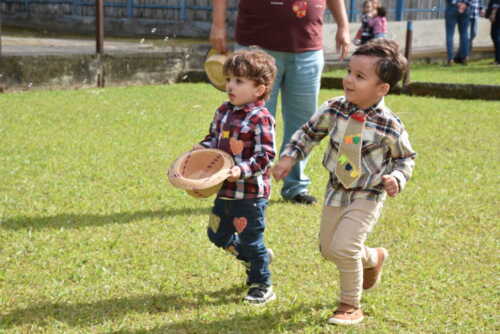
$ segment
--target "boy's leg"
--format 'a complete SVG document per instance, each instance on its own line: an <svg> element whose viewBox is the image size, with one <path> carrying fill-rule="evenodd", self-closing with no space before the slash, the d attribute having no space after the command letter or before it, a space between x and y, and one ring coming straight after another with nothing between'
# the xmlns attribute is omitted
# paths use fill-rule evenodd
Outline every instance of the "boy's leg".
<svg viewBox="0 0 500 334"><path fill-rule="evenodd" d="M219 199L217 198L214 203L214 206L210 215L207 229L207 233L210 240L213 243L218 247L222 248L230 253L242 261L247 261L248 259L238 253L237 249L240 242L233 222L233 218L230 214L230 206L232 201Z"/></svg>
<svg viewBox="0 0 500 334"><path fill-rule="evenodd" d="M254 200L248 200L234 201L234 206L232 209L233 223L238 233L238 244L235 246L240 258L250 263L250 269L248 272L248 283L251 284L255 283L262 284L267 286L271 286L271 274L269 268L269 254L264 243L265 217L265 210L267 206L267 199L256 199Z"/></svg>
<svg viewBox="0 0 500 334"><path fill-rule="evenodd" d="M356 200L348 207L324 207L323 216L320 231L320 242L321 252L324 257L329 260L335 262L340 272L340 299L341 303L347 304L356 308L360 308L360 302L362 293L363 271L363 266L374 266L377 261L377 252L373 249L366 247L364 244L368 234L372 229L378 218L383 204L374 201L362 200Z"/></svg>

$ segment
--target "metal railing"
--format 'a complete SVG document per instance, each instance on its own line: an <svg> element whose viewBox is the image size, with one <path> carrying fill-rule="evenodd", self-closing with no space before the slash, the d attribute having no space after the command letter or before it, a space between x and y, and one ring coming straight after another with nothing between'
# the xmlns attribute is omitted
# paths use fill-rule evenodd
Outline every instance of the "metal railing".
<svg viewBox="0 0 500 334"><path fill-rule="evenodd" d="M188 21L188 10L211 12L211 6L207 6L193 5L189 0L178 0L177 4L172 5L153 3L145 3L139 0L125 0L121 2L104 2L104 8L126 8L126 18L133 18L135 9L150 9L173 10L178 12L178 17L180 21ZM6 4L19 4L22 11L30 11L31 5L67 5L71 7L71 15L78 16L91 16L82 13L82 8L91 7L95 7L97 1L71 0L0 0ZM409 8L405 6L405 0L390 1L391 5L395 2L395 7L386 9L395 21L400 21L404 20L406 14L426 13L431 14L437 18L444 10L444 0L434 0L435 5L430 8ZM355 22L361 13L360 6L363 0L346 0L346 4L349 20L351 22ZM233 12L238 9L233 6L228 9Z"/></svg>

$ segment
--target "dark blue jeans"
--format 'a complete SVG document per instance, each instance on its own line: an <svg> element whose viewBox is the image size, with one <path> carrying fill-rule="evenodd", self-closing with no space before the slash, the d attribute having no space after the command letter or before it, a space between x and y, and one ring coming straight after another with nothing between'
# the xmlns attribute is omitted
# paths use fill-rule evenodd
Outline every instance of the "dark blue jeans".
<svg viewBox="0 0 500 334"><path fill-rule="evenodd" d="M250 269L248 273L248 283L258 283L271 285L271 274L269 270L269 258L264 241L265 219L265 211L268 202L267 199L226 200L217 198L214 203L208 229L208 236L211 242L217 246L233 254L237 259L250 264Z"/></svg>
<svg viewBox="0 0 500 334"><path fill-rule="evenodd" d="M497 20L492 24L491 25L491 37L494 44L495 52L495 62L499 64L500 64L500 23L497 15Z"/></svg>
<svg viewBox="0 0 500 334"><path fill-rule="evenodd" d="M459 49L457 54L457 58L464 59L468 56L469 52L469 26L470 20L469 9L465 10L464 13L459 13L457 7L454 5L447 5L445 13L446 43L448 60L452 60L454 58L453 53L453 41L455 30L455 26L458 25L459 37Z"/></svg>
<svg viewBox="0 0 500 334"><path fill-rule="evenodd" d="M475 18L470 18L469 29L470 33L469 34L469 48L468 52L469 56L471 55L473 47L473 41L477 35L479 19L479 17Z"/></svg>

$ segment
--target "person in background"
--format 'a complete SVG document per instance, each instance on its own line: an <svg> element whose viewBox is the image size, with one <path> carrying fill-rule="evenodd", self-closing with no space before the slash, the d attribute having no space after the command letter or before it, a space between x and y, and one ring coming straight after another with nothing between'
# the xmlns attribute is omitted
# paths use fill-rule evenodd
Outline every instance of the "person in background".
<svg viewBox="0 0 500 334"><path fill-rule="evenodd" d="M283 1L239 0L235 31L236 49L257 46L275 58L278 71L271 96L267 105L272 115L276 116L278 96L281 92L281 111L283 116L284 128L281 147L283 148L293 134L317 109L320 82L324 64L323 43L323 23L326 6L330 9L337 25L335 41L341 60L347 55L350 43L349 26L344 0L308 0ZM281 194L284 199L293 203L313 204L318 200L307 191L311 181L305 173L306 159L296 165L284 181ZM210 42L219 53L227 53L226 14L228 0L212 0L213 9Z"/></svg>
<svg viewBox="0 0 500 334"><path fill-rule="evenodd" d="M373 30L373 34L374 38L386 38L388 30L387 31L387 26L386 9L382 6L377 8L377 15L371 19L370 25L372 26Z"/></svg>
<svg viewBox="0 0 500 334"><path fill-rule="evenodd" d="M468 52L469 56L471 55L473 47L473 41L474 39L477 35L479 20L480 17L484 16L485 13L483 3L482 5L482 0L470 0L470 22L469 27L470 25L469 40L469 48Z"/></svg>
<svg viewBox="0 0 500 334"><path fill-rule="evenodd" d="M493 64L500 65L500 0L490 0L487 10L484 16L489 19L491 23L491 37L494 44L495 52L495 59Z"/></svg>
<svg viewBox="0 0 500 334"><path fill-rule="evenodd" d="M446 0L445 19L446 38L447 56L447 65L449 66L453 65L454 61L467 66L467 62L469 50L469 34L470 12L469 14L470 6L470 0ZM453 51L453 41L455 28L457 24L460 37L459 42L459 47L457 55L454 58Z"/></svg>
<svg viewBox="0 0 500 334"><path fill-rule="evenodd" d="M379 0L371 0L372 2L372 12L371 17L375 17L377 14L377 10L380 6L381 8L381 4Z"/></svg>
<svg viewBox="0 0 500 334"><path fill-rule="evenodd" d="M373 4L372 0L365 0L363 3L361 19L361 25L357 32L354 40L354 44L357 45L364 44L370 40L374 37L373 32L373 28L370 22L373 12Z"/></svg>

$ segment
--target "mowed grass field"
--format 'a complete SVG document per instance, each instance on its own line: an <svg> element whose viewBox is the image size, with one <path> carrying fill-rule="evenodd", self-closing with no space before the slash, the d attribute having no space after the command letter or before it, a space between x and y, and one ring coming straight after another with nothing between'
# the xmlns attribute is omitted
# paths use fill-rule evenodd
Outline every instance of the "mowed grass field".
<svg viewBox="0 0 500 334"><path fill-rule="evenodd" d="M279 196L280 183L273 183L273 194L267 213L266 243L277 254L271 266L277 300L260 308L241 303L246 290L243 266L208 241L206 234L208 215L213 199L197 200L168 184L166 170L173 160L205 135L216 107L227 97L207 84L176 84L178 85L16 93L0 95L0 333L449 333L493 333L498 331L498 252L500 203L499 198L500 102L470 101L398 96L389 96L386 101L405 123L418 156L414 176L403 193L385 202L383 215L366 243L370 246L385 246L391 254L380 287L362 298L366 321L350 329L325 324L335 306L338 289L338 276L335 266L320 257L317 238L322 203L312 207L284 203ZM321 199L328 176L321 163L326 140L311 155L308 171L312 181L311 192ZM337 90L322 90L320 100L343 94ZM278 120L277 137L281 138L281 116Z"/></svg>
<svg viewBox="0 0 500 334"><path fill-rule="evenodd" d="M456 64L450 67L444 66L441 64L422 64L416 63L410 65L410 82L417 82L451 83L462 84L493 85L500 85L500 66L491 64L494 59L481 59L483 60L472 61L466 67L460 64ZM323 76L330 77L342 77L346 74L346 69L339 69L327 72ZM500 87L499 94L500 96Z"/></svg>

